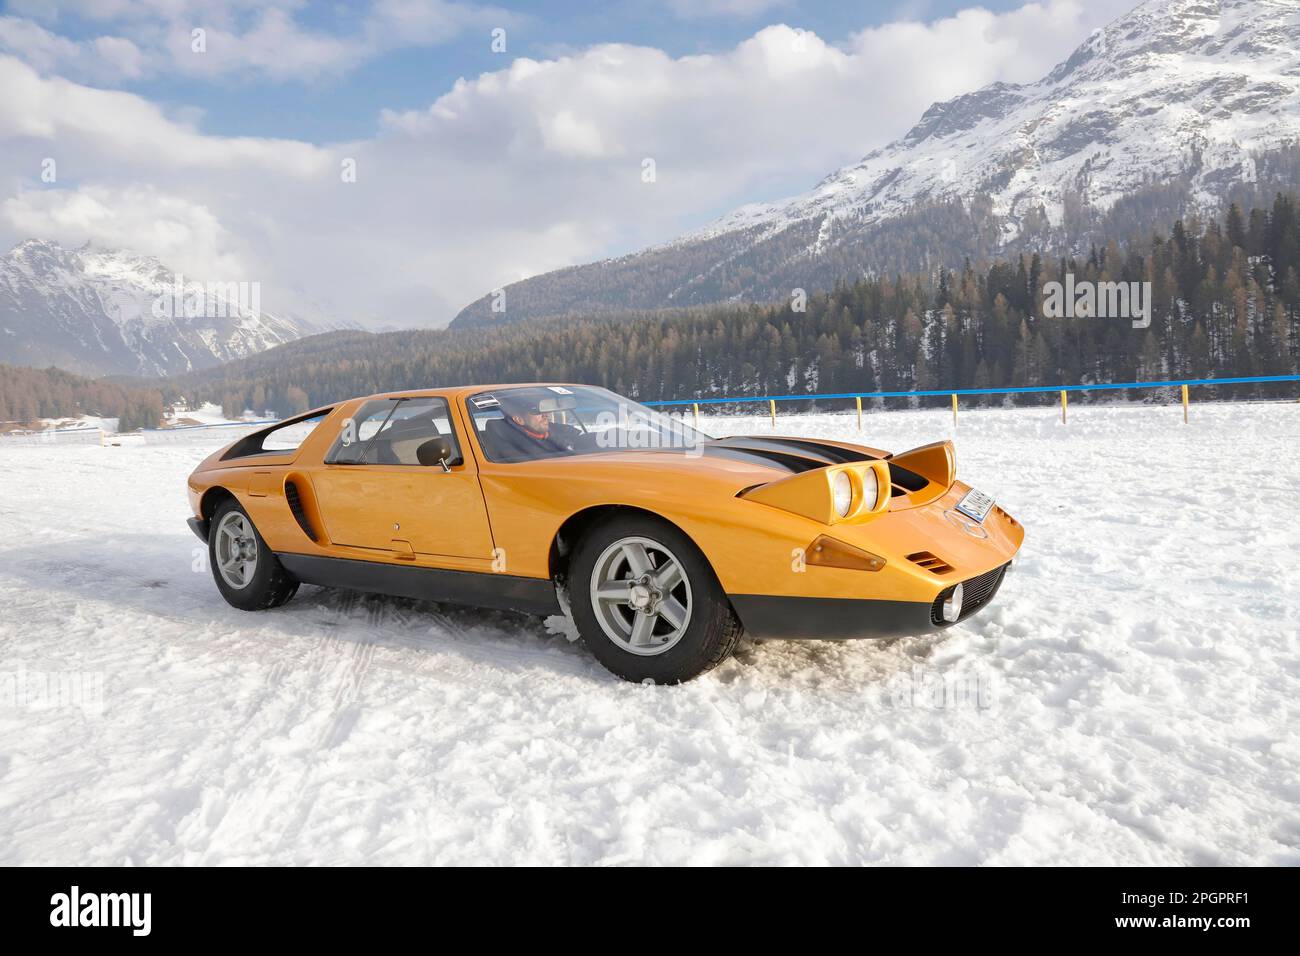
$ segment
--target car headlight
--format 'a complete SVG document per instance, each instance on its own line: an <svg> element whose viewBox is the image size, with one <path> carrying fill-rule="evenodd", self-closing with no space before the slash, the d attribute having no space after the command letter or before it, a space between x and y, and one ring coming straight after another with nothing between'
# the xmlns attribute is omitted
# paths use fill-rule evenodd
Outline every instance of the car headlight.
<svg viewBox="0 0 1300 956"><path fill-rule="evenodd" d="M873 469L866 469L861 474L863 508L868 511L874 510L878 501L879 491L879 483L876 473Z"/></svg>
<svg viewBox="0 0 1300 956"><path fill-rule="evenodd" d="M835 473L832 480L833 504L837 515L842 518L848 515L853 502L853 489L851 480L847 472L841 471Z"/></svg>
<svg viewBox="0 0 1300 956"><path fill-rule="evenodd" d="M890 509L890 465L888 461L872 459L861 463L842 464L800 472L778 480L744 489L738 493L739 497L805 517L821 524L833 524L847 520L856 524L867 523Z"/></svg>

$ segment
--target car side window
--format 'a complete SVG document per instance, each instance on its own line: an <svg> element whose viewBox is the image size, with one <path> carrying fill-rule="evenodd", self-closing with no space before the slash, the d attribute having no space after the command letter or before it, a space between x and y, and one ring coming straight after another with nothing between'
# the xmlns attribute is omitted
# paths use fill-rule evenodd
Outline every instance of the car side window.
<svg viewBox="0 0 1300 956"><path fill-rule="evenodd" d="M450 416L448 404L443 398L380 399L367 402L350 418L344 420L338 436L324 460L326 464L421 465L419 448L434 439L444 440L444 459L448 465L460 464L463 460ZM425 451L426 464L437 465L437 459Z"/></svg>
<svg viewBox="0 0 1300 956"><path fill-rule="evenodd" d="M223 460L228 460L265 454L288 454L296 451L306 439L328 416L332 410L328 408L286 420L274 426L254 432L235 442L223 456Z"/></svg>
<svg viewBox="0 0 1300 956"><path fill-rule="evenodd" d="M262 443L263 450L269 452L281 452L297 450L306 439L327 416L323 413L310 418L297 420L268 431Z"/></svg>

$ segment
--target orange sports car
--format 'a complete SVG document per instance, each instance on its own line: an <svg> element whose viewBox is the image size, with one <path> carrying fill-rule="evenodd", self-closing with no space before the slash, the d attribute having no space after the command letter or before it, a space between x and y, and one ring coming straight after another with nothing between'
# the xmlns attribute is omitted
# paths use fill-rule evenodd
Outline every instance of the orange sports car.
<svg viewBox="0 0 1300 956"><path fill-rule="evenodd" d="M203 461L189 478L190 526L207 543L217 589L235 607L253 611L283 605L303 583L572 618L587 647L610 671L631 681L684 682L726 659L742 632L758 638L858 638L913 634L963 621L992 601L1023 539L1023 527L988 496L956 480L952 442L935 443L900 454L835 441L761 436L711 439L672 417L600 388L568 384L529 384L417 390L352 399L282 422L239 439Z"/></svg>

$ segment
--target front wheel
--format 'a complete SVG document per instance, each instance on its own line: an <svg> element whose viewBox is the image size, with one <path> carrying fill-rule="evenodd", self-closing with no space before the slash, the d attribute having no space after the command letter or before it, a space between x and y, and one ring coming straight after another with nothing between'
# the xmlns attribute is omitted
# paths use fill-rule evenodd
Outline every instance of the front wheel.
<svg viewBox="0 0 1300 956"><path fill-rule="evenodd" d="M598 525L583 538L574 555L569 578L573 617L585 644L607 669L626 680L674 683L689 680L719 664L730 655L741 634L740 625L710 566L698 549L679 529L651 517L627 516Z"/></svg>
<svg viewBox="0 0 1300 956"><path fill-rule="evenodd" d="M297 591L299 583L290 577L273 553L269 550L247 514L235 499L229 499L218 506L212 520L209 538L209 558L216 585L227 603L242 610L259 610L277 607L287 602Z"/></svg>

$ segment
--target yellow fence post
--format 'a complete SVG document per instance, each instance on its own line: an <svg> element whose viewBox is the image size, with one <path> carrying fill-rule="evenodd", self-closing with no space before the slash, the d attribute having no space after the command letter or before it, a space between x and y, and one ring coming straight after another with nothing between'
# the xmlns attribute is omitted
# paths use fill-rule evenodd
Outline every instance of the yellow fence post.
<svg viewBox="0 0 1300 956"><path fill-rule="evenodd" d="M957 426L958 408L958 396L954 393L952 396L952 407L954 430Z"/></svg>
<svg viewBox="0 0 1300 956"><path fill-rule="evenodd" d="M1187 424L1189 420L1188 406L1189 404L1189 386L1185 384L1181 386L1181 393L1184 417L1184 423Z"/></svg>
<svg viewBox="0 0 1300 956"><path fill-rule="evenodd" d="M776 407L774 399L769 399L771 422L772 429L774 429L776 424Z"/></svg>
<svg viewBox="0 0 1300 956"><path fill-rule="evenodd" d="M857 423L857 429L860 433L862 430L862 400L861 396L857 396L856 399Z"/></svg>
<svg viewBox="0 0 1300 956"><path fill-rule="evenodd" d="M698 431L699 427L699 410L698 403L693 403L694 421L694 426Z"/></svg>
<svg viewBox="0 0 1300 956"><path fill-rule="evenodd" d="M1062 421L1064 425L1067 421L1067 410L1068 406L1067 391L1063 389L1060 392L1062 416Z"/></svg>

